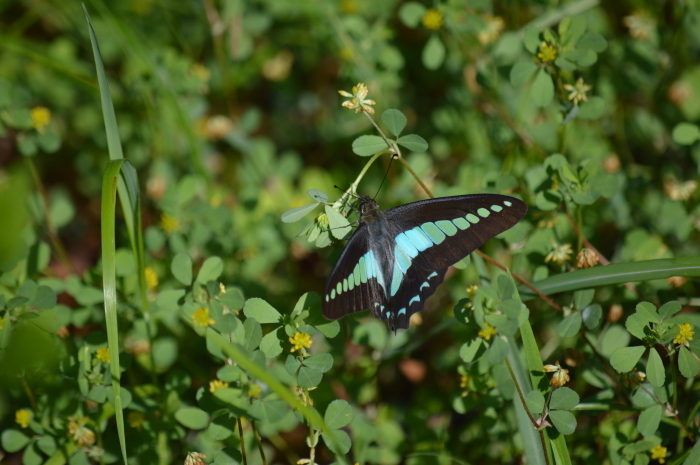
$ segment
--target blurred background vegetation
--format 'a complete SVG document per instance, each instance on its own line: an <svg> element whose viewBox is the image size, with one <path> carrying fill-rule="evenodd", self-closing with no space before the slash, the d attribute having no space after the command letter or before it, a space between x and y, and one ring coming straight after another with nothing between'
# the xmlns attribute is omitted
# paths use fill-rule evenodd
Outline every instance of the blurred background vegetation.
<svg viewBox="0 0 700 465"><path fill-rule="evenodd" d="M123 222L117 224L117 265L122 381L132 403L126 407L128 448L134 463L174 463L193 450L207 454L206 462L239 463L242 440L253 463L292 463L309 456L308 430L289 409L262 417L238 406L230 420L257 418L261 443L249 421L215 428L176 411L195 405L217 418L209 386L226 359L182 321L181 295L198 303L198 289L178 274L177 254L189 255L196 271L211 257L221 257L207 291L214 296L219 282L227 291L221 305L234 313L267 300L292 329L278 336L280 351L261 349L274 376L288 381L290 341L301 321L290 315L302 294L321 291L342 244L329 245L329 235L295 238L305 225L280 222L281 213L312 202L305 192L316 188L334 199L355 180L368 159L353 154L352 140L375 131L367 117L342 107L339 92L365 82L378 115L394 107L407 115L407 132L421 135L429 144L427 152L402 154L436 196L494 192L519 196L531 207L525 221L485 246L484 251L525 279L536 281L597 263L700 256L697 179L700 160L700 4L696 1L449 1L431 3L358 0L236 0L95 2L86 0L108 78L125 156L135 166L140 181L150 309L147 317L139 311L136 268ZM80 1L6 0L0 3L0 429L7 463L112 463L120 459L107 386L102 288L100 210L102 176L109 159L93 55ZM333 360L315 389L299 395L322 411L336 398L353 406L351 463L520 463L523 448L512 409L513 388L504 365L475 360L460 352L484 326L454 324L454 304L494 285L499 271L474 257L473 265L449 277L408 330L392 336L381 322L365 314L341 320L336 329L315 332L309 354L331 353ZM606 363L615 349L626 347L636 333L624 324L640 302L680 302L684 323L696 325L697 281L679 276L597 289L594 300L600 314L594 324L561 329L562 315L540 299L528 302L529 315L544 363L566 363L574 391L607 407L577 414L578 430L566 440L574 463L644 464L663 456L683 460L698 432L697 370L677 372L671 354L663 358L667 389L688 393L673 405L685 427L666 419L641 429L636 418L649 404L630 400L640 381L625 387ZM383 209L427 197L402 164L393 164L377 199ZM357 193L374 196L390 161L387 155L370 167ZM252 402L268 394L267 386L230 372L229 377ZM554 297L567 316L580 309L569 292ZM334 455L318 444L315 461L330 464ZM672 346L679 329L650 342Z"/></svg>

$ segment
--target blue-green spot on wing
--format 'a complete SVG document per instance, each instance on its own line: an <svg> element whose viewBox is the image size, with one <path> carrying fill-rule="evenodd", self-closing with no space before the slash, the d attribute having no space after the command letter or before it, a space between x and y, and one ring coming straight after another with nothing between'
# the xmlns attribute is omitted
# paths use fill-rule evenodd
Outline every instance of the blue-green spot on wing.
<svg viewBox="0 0 700 465"><path fill-rule="evenodd" d="M392 329L407 328L410 315L423 309L426 299L431 296L442 281L449 266L459 261L493 237L510 228L523 218L528 209L525 203L512 197L492 194L479 194L432 199L411 203L381 212L372 200L363 198L361 224L347 244L328 281L323 303L325 316L330 319L337 319L348 314L369 309L379 318L386 321Z"/></svg>

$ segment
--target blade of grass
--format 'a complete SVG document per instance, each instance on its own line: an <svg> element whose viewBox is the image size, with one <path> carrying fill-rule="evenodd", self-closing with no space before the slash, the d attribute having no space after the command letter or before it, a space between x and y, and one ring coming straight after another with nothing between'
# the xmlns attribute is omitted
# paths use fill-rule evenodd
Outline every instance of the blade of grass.
<svg viewBox="0 0 700 465"><path fill-rule="evenodd" d="M115 403L115 414L123 461L127 464L127 459L122 402L120 388L119 342L118 337L117 314L116 263L115 228L116 196L118 180L122 165L129 161L121 160L112 160L108 164L103 177L101 215L102 261L103 273L103 289L107 335L110 360L110 370Z"/></svg>
<svg viewBox="0 0 700 465"><path fill-rule="evenodd" d="M700 256L672 259L663 259L613 264L574 271L558 275L533 283L536 288L546 295L606 285L622 284L626 282L633 282L667 278L675 276L689 277L694 276L700 276ZM523 301L535 299L536 295L524 287L519 287Z"/></svg>

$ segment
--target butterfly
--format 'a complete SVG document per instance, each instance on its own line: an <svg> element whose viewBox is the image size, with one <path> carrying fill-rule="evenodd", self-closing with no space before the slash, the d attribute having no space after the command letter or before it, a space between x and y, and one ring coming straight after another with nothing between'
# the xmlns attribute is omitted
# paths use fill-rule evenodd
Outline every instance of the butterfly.
<svg viewBox="0 0 700 465"><path fill-rule="evenodd" d="M509 229L521 220L527 212L527 205L522 201L508 196L493 194L475 194L429 199L403 205L383 211L372 198L360 197L360 224L347 243L329 277L322 300L324 317L331 320L336 320L346 315L370 309L377 318L387 322L389 329L408 328L410 315L424 309L425 302L442 282L449 267L464 258L491 238Z"/></svg>

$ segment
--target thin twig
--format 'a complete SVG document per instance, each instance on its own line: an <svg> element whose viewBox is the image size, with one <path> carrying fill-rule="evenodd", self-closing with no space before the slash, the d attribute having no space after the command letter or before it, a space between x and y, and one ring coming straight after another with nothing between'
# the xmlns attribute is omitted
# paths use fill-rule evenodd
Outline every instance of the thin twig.
<svg viewBox="0 0 700 465"><path fill-rule="evenodd" d="M237 424L239 432L240 441L242 458L243 460L243 464L246 465L248 464L243 432L242 427L242 421L241 417L237 417Z"/></svg>
<svg viewBox="0 0 700 465"><path fill-rule="evenodd" d="M267 461L264 452L261 438L259 434L254 420L251 420L251 425L258 447L262 460L263 465L267 465Z"/></svg>

